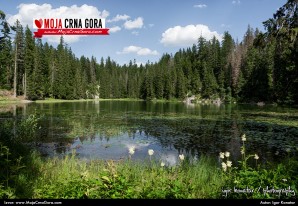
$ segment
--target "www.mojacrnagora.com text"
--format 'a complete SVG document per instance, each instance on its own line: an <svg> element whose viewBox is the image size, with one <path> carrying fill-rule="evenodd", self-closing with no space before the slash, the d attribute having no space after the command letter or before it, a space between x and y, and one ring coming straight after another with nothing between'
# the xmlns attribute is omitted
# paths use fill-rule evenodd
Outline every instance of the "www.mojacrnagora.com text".
<svg viewBox="0 0 298 206"><path fill-rule="evenodd" d="M5 200L3 201L4 205L57 205L62 204L62 202L56 201L48 201L44 200L44 201L39 200L31 201L33 200L29 201L28 200L26 201L11 201L13 200L5 201Z"/></svg>

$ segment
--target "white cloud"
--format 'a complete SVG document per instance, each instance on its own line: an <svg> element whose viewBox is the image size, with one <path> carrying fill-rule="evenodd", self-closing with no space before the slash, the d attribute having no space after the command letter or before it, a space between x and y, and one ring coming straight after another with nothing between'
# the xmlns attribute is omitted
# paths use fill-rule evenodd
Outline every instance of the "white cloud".
<svg viewBox="0 0 298 206"><path fill-rule="evenodd" d="M141 17L136 18L138 19L132 20L127 20L124 24L125 29L131 30L130 29L142 28L143 24L143 18Z"/></svg>
<svg viewBox="0 0 298 206"><path fill-rule="evenodd" d="M216 31L210 31L210 29L205 25L199 24L197 25L188 25L184 27L180 26L176 26L168 29L164 32L162 34L162 39L159 41L166 46L192 46L192 45L197 43L199 37L201 36L208 40L212 39L215 36L220 42L222 39L222 35L217 33Z"/></svg>
<svg viewBox="0 0 298 206"><path fill-rule="evenodd" d="M126 14L122 15L117 14L116 17L112 18L111 20L107 20L107 22L117 22L123 20L127 20L131 17L127 15Z"/></svg>
<svg viewBox="0 0 298 206"><path fill-rule="evenodd" d="M233 0L232 3L233 4L240 4L242 2L239 0Z"/></svg>
<svg viewBox="0 0 298 206"><path fill-rule="evenodd" d="M109 32L112 33L114 33L119 31L122 29L118 26L114 26L114 27L109 28Z"/></svg>
<svg viewBox="0 0 298 206"><path fill-rule="evenodd" d="M109 12L105 10L99 11L96 7L85 4L81 6L73 5L68 7L66 6L61 6L54 9L51 4L46 4L48 3L38 5L33 3L31 4L26 4L22 3L17 7L19 10L17 14L13 15L8 18L8 22L12 25L16 22L17 18L23 26L28 25L32 30L33 26L33 18L105 18L109 16ZM65 35L64 40L69 43L75 42L79 40L80 36L69 36ZM58 43L60 38L59 36L43 36L50 42L54 42Z"/></svg>
<svg viewBox="0 0 298 206"><path fill-rule="evenodd" d="M155 25L153 24L149 24L149 27L153 27Z"/></svg>
<svg viewBox="0 0 298 206"><path fill-rule="evenodd" d="M192 7L197 8L206 8L208 6L205 4L197 4L199 5L195 5Z"/></svg>
<svg viewBox="0 0 298 206"><path fill-rule="evenodd" d="M117 54L123 54L134 53L140 56L153 55L159 55L159 53L155 50L153 51L148 48L144 48L136 46L135 46L131 45L133 46L124 47L122 51L121 52L117 52Z"/></svg>
<svg viewBox="0 0 298 206"><path fill-rule="evenodd" d="M138 36L139 32L137 31L132 31L132 34Z"/></svg>
<svg viewBox="0 0 298 206"><path fill-rule="evenodd" d="M107 18L109 16L109 12L106 10L104 10L102 11L100 16L102 17L100 18ZM94 7L95 8L97 9L98 8ZM89 16L90 15L86 16L89 17Z"/></svg>

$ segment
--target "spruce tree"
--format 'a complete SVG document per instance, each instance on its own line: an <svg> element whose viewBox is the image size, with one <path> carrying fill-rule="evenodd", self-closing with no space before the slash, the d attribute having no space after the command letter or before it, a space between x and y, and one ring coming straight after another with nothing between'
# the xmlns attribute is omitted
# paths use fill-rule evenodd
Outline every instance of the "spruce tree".
<svg viewBox="0 0 298 206"><path fill-rule="evenodd" d="M0 26L1 30L0 41L0 88L11 89L12 85L12 47L10 34L11 28L6 20L6 16L4 12L0 10Z"/></svg>
<svg viewBox="0 0 298 206"><path fill-rule="evenodd" d="M14 41L14 63L13 82L13 92L14 90L13 96L16 97L22 94L24 90L24 63L24 37L23 28L18 19L15 23L15 29L16 29Z"/></svg>
<svg viewBox="0 0 298 206"><path fill-rule="evenodd" d="M26 26L25 37L25 46L24 65L24 84L25 82L24 89L24 97L27 98L31 99L31 96L35 94L34 93L35 88L29 88L29 85L33 86L34 85L32 81L34 80L33 77L34 66L35 58L35 44L33 35L31 31L28 26Z"/></svg>

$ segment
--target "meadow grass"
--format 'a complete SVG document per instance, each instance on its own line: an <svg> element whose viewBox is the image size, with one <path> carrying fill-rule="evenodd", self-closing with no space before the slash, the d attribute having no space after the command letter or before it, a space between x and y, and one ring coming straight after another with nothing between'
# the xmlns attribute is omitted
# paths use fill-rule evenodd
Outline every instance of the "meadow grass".
<svg viewBox="0 0 298 206"><path fill-rule="evenodd" d="M264 194L263 189L269 186L267 189L290 189L289 194L281 193L282 198L291 198L296 197L298 160L290 158L277 165L270 164L262 166L255 161L255 165L248 165L247 159L256 157L253 155L247 155L240 163L237 167L232 165L228 166L228 161L224 158L220 164L217 158L213 158L203 155L196 160L191 160L187 158L180 160L175 166L165 165L161 161L150 156L144 160L140 161L133 159L133 155L129 155L128 158L119 160L86 160L78 158L74 149L72 154L67 155L63 157L42 158L35 150L23 158L17 156L13 157L9 151L8 147L1 145L0 151L1 157L1 168L0 197L3 199L23 198L52 199L223 199L227 198L238 199L254 199L258 198L275 199L280 199L277 193L268 193ZM235 187L239 189L243 189L247 188L255 190L260 187L262 188L260 192L248 193L230 193L225 197L222 191L224 189L233 191ZM225 168L220 166L225 162L226 162Z"/></svg>
<svg viewBox="0 0 298 206"><path fill-rule="evenodd" d="M144 162L134 161L127 159L118 161L108 160L94 160L86 161L77 159L74 153L61 159L58 158L48 159L44 161L39 160L40 170L40 176L35 180L33 198L50 198L85 199L90 198L94 199L109 198L129 198L164 199L179 198L183 199L196 198L202 199L205 198L218 198L221 191L220 187L224 184L221 173L215 161L208 157L201 157L196 163L190 163L186 160L180 164L172 167L166 166L161 166L159 161L148 160Z"/></svg>

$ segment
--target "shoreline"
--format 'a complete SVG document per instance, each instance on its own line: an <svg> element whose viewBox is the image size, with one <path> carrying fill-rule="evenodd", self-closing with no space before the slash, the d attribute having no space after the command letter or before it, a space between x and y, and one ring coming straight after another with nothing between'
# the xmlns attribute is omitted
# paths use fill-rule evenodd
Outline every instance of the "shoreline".
<svg viewBox="0 0 298 206"><path fill-rule="evenodd" d="M47 98L43 100L28 100L21 98L23 97L11 98L5 98L5 96L2 100L0 97L0 105L15 104L19 104L40 103L54 103L75 102L82 102L99 101L97 102L106 101L141 101L145 102L147 101L155 103L164 103L168 102L175 103L186 103L182 100L176 99L169 99L171 100L163 99L157 99L147 100L135 98L117 98L101 99L103 98L95 99L71 99L73 100L65 99L57 99ZM261 107L259 108L266 106L276 106L296 108L298 107L298 105L290 105L280 104L273 102L267 102L269 103L261 102L233 102L229 103L227 102L223 102L217 105L227 105L231 104L236 105L244 105L242 104L251 105L255 105ZM191 103L188 105L201 105L206 103ZM207 104L213 105L215 103L209 103Z"/></svg>

